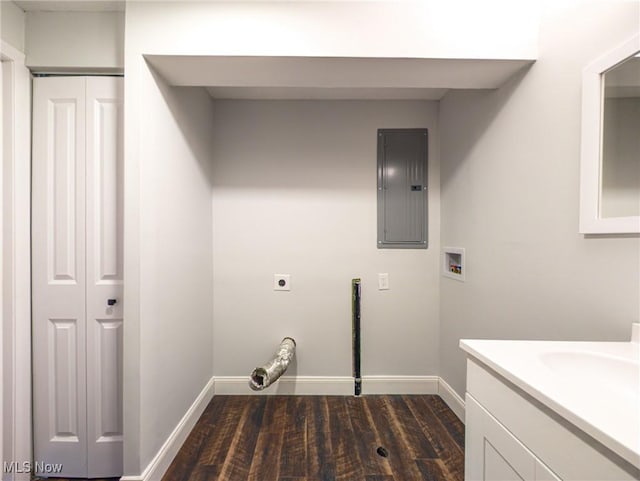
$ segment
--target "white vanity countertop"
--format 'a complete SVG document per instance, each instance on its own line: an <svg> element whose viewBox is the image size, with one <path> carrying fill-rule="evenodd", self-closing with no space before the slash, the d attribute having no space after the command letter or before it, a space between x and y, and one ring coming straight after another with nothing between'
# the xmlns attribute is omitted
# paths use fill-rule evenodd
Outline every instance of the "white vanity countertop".
<svg viewBox="0 0 640 481"><path fill-rule="evenodd" d="M640 468L640 344L636 342L576 342L542 341L468 340L462 339L459 346L472 357L477 359L634 465Z"/></svg>

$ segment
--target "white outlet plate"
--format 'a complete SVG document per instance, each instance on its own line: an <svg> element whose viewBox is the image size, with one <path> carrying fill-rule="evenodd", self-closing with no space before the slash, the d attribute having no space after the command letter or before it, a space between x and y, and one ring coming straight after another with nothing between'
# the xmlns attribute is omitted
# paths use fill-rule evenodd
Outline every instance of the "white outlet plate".
<svg viewBox="0 0 640 481"><path fill-rule="evenodd" d="M274 274L274 290L279 291L291 291L290 282L290 274Z"/></svg>
<svg viewBox="0 0 640 481"><path fill-rule="evenodd" d="M378 289L381 290L388 290L390 289L389 284L389 274L387 273L379 273L378 276Z"/></svg>

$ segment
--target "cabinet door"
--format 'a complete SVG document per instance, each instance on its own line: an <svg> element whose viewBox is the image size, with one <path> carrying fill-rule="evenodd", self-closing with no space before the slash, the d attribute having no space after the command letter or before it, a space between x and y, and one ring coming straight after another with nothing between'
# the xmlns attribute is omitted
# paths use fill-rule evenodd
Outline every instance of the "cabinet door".
<svg viewBox="0 0 640 481"><path fill-rule="evenodd" d="M465 417L466 421L465 477L466 481L561 481L557 476L516 438L495 418L467 392Z"/></svg>
<svg viewBox="0 0 640 481"><path fill-rule="evenodd" d="M535 468L535 477L536 481L560 481L560 478L555 475L549 468L538 459L536 459Z"/></svg>
<svg viewBox="0 0 640 481"><path fill-rule="evenodd" d="M467 393L466 398L466 441L465 464L465 478L469 481L535 481L535 457L503 426Z"/></svg>

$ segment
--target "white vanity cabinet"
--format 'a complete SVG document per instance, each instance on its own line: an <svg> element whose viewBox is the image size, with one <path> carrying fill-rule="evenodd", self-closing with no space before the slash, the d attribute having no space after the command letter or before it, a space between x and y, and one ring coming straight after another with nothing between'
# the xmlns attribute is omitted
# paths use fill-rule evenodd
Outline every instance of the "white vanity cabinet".
<svg viewBox="0 0 640 481"><path fill-rule="evenodd" d="M520 480L555 481L616 481L640 479L640 468L622 458L548 407L479 360L471 356L467 362L467 382L465 423L466 427L465 454L465 480L470 481L503 481ZM616 409L613 404L609 409Z"/></svg>
<svg viewBox="0 0 640 481"><path fill-rule="evenodd" d="M465 471L467 480L498 481L555 481L560 479L515 437L494 417L470 395L466 394L466 444Z"/></svg>

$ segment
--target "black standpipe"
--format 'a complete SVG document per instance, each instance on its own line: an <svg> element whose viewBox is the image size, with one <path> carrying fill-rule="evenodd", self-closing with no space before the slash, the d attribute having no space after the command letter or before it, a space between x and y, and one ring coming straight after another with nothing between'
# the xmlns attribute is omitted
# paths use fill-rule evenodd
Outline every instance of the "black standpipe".
<svg viewBox="0 0 640 481"><path fill-rule="evenodd" d="M361 395L361 338L360 334L361 328L361 280L358 278L352 280L352 329L353 351L353 374L355 382L354 391L355 396Z"/></svg>

